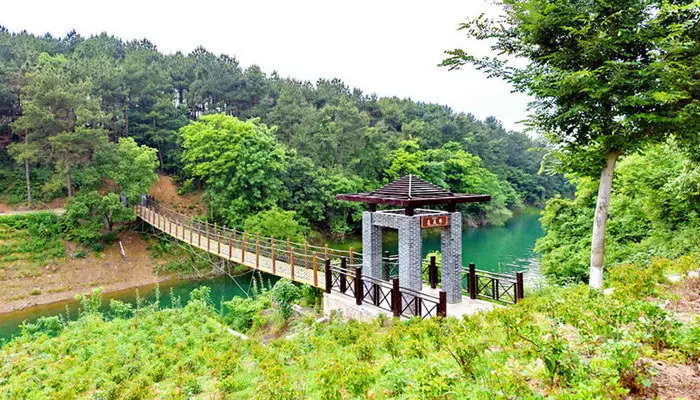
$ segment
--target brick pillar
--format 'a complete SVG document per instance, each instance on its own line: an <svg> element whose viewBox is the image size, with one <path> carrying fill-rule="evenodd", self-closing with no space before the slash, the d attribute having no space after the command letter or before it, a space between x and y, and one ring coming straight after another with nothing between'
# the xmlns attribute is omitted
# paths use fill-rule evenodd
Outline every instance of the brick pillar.
<svg viewBox="0 0 700 400"><path fill-rule="evenodd" d="M422 240L420 222L420 216L412 217L402 216L399 225L399 274L400 286L420 291L422 287Z"/></svg>
<svg viewBox="0 0 700 400"><path fill-rule="evenodd" d="M449 226L442 229L441 236L442 268L442 288L447 294L447 303L460 303L462 299L461 267L462 265L462 218L459 212L450 213L449 220Z"/></svg>
<svg viewBox="0 0 700 400"><path fill-rule="evenodd" d="M373 225L372 217L374 213L370 212L363 212L362 231L363 252L362 259L362 275L381 279L382 267L382 237L383 231L382 227Z"/></svg>

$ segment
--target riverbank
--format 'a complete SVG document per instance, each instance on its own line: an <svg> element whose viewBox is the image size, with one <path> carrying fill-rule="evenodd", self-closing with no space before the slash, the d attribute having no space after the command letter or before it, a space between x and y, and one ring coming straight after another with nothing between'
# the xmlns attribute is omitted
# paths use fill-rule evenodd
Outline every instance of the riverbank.
<svg viewBox="0 0 700 400"><path fill-rule="evenodd" d="M44 266L15 264L3 269L2 290L0 294L0 315L30 307L73 299L74 295L89 293L95 288L102 287L105 293L123 290L178 278L177 274L156 275L155 267L164 261L154 259L147 247L148 243L140 233L133 231L124 231L119 234L126 256L122 256L118 243L106 247L101 253L85 252L85 256L81 258L74 256L79 250L74 243L66 242L66 258L62 260L55 260Z"/></svg>

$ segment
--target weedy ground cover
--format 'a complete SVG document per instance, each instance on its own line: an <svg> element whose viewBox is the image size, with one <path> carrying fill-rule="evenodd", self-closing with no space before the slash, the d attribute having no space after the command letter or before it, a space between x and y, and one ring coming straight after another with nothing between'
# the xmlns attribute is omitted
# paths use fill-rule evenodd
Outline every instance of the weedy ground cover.
<svg viewBox="0 0 700 400"><path fill-rule="evenodd" d="M645 267L629 266L612 271L609 281L616 287L610 296L581 285L543 288L517 305L463 318L400 321L383 318L367 323L346 320L335 314L324 324L312 318L290 318L285 305L305 297L298 289L285 286L266 291L253 300L234 300L226 305L236 312L225 319L212 308L207 289L196 289L187 305L161 309L157 303L130 305L114 301L111 313L98 313L99 295L84 299L79 321L67 323L57 316L25 327L23 334L0 349L0 397L11 399L78 398L190 398L194 396L225 398L291 399L296 398L340 399L347 398L436 398L473 399L512 398L535 399L545 397L559 399L620 398L626 396L655 397L663 389L655 380L664 373L660 366L696 371L700 354L700 321L695 314L679 319L668 302L679 302L673 285L665 281L664 269L678 269L684 261L654 260ZM265 340L264 321L270 310L294 329L294 337ZM247 331L251 338L245 341L227 331L229 325Z"/></svg>

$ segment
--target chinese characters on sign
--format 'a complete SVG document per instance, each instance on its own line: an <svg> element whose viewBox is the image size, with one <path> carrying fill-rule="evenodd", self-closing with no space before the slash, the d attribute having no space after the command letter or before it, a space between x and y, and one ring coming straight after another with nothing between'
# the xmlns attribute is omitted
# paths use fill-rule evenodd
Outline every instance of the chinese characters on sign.
<svg viewBox="0 0 700 400"><path fill-rule="evenodd" d="M447 215L440 215L436 216L425 216L421 217L421 229L429 228L444 227L448 226L448 222L449 220Z"/></svg>

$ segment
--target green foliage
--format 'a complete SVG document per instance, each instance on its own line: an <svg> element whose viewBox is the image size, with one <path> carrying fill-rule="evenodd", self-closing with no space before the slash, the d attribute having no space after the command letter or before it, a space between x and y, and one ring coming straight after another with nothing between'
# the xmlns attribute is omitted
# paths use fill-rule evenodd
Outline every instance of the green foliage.
<svg viewBox="0 0 700 400"><path fill-rule="evenodd" d="M693 0L684 0L672 3L659 0L606 0L586 1L504 0L500 17L488 18L483 15L465 22L460 28L470 37L479 40L492 40L497 56L477 57L459 49L448 52L450 56L443 64L454 69L469 63L486 72L491 77L499 77L513 84L516 89L533 97L531 124L548 135L549 140L563 156L558 159L570 169L595 176L600 173L604 157L615 150L629 155L651 143L661 143L672 137L694 144L697 140L698 120L690 118L690 113L697 112L699 96L691 75L700 53L697 30L699 4ZM515 65L513 56L526 60L525 64Z"/></svg>
<svg viewBox="0 0 700 400"><path fill-rule="evenodd" d="M119 187L119 193L125 195L130 204L137 204L140 200L140 196L147 193L150 188L157 180L156 168L158 167L157 150L144 145L140 146L135 142L133 138L120 138L114 156L114 163L107 173L110 178L114 180Z"/></svg>
<svg viewBox="0 0 700 400"><path fill-rule="evenodd" d="M2 241L0 245L0 257L2 257L0 268L4 268L8 263L20 260L45 265L56 260L66 258L66 249L59 236L63 230L59 217L52 213L35 213L23 215L0 216L0 237Z"/></svg>
<svg viewBox="0 0 700 400"><path fill-rule="evenodd" d="M231 225L242 222L243 216L253 214L273 206L285 195L282 183L279 177L284 168L284 151L275 141L272 130L257 120L243 122L234 117L230 117L223 114L201 116L200 121L192 122L180 130L183 140L183 155L184 169L194 177L206 183L206 193L215 210Z"/></svg>
<svg viewBox="0 0 700 400"><path fill-rule="evenodd" d="M72 397L133 395L142 398L220 394L231 398L488 398L499 392L518 398L625 398L651 384L655 361L695 362L698 358L697 341L700 336L700 321L681 323L662 305L666 299L649 300L649 293L666 294L659 271L685 261L657 260L654 268L627 271L611 278L617 288L611 296L581 285L544 288L516 305L466 317L424 320L359 322L332 315L327 324L297 322L294 338L243 340L229 333L218 320L208 301L210 293L201 287L193 292L188 306L157 310L146 307L137 312L129 304L111 302L111 319L98 313L100 293L82 299L81 319L66 323L57 317L25 325L24 333L0 348L0 395L4 398L41 398L60 393ZM251 326L264 309L273 306L265 292L255 299L234 299L224 319L240 330ZM652 288L639 293L632 273ZM287 289L293 284L286 282L278 285Z"/></svg>
<svg viewBox="0 0 700 400"><path fill-rule="evenodd" d="M260 320L260 312L265 309L271 306L270 296L265 292L254 297L235 297L231 300L224 303L227 311L223 320L235 330L241 332L246 333L254 326L255 322Z"/></svg>
<svg viewBox="0 0 700 400"><path fill-rule="evenodd" d="M269 237L272 236L282 239L289 238L296 242L303 242L305 234L309 229L299 224L295 219L296 213L293 211L285 211L274 207L270 209L247 217L243 224L244 229L249 233L254 234L258 234Z"/></svg>
<svg viewBox="0 0 700 400"><path fill-rule="evenodd" d="M606 239L606 263L611 266L622 263L637 262L643 265L653 256L676 258L689 253L700 252L700 241L697 236L700 231L700 181L697 171L700 167L673 144L650 146L641 153L625 157L620 161L611 199L608 235ZM596 186L589 178L577 179L578 186L575 200L561 199L550 199L541 220L547 235L537 241L536 251L543 253L542 272L556 281L584 281L588 274L590 235L595 204Z"/></svg>
<svg viewBox="0 0 700 400"><path fill-rule="evenodd" d="M84 38L74 32L60 38L2 31L0 37L0 141L10 154L0 150L0 197L14 204L27 202L26 166L34 200L47 202L65 195L69 185L78 191L109 190L126 195L131 205L152 185L154 167L177 177L190 189L204 189L214 215L210 218L239 227L247 217L274 207L295 212L297 223L340 238L360 228L362 205L335 200L336 193L368 192L395 175L412 167L391 158L399 155L404 141L413 140L422 152L439 149L450 141L473 157L464 157L465 164L455 166L459 178L445 186L494 191L492 204L462 208L471 224L502 223L522 201L539 205L556 193L568 196L572 189L561 176L537 174L547 144L541 139L504 129L493 116L479 122L473 115L453 112L449 107L393 97L378 98L346 85L339 79L320 79L315 84L265 75L257 65L243 70L237 59L225 55L217 56L200 47L189 54L163 55L149 40L127 41L105 34ZM10 155L20 168L11 170ZM478 181L478 171L491 171ZM181 127L192 135L179 134ZM464 153L451 158L457 162ZM237 117L238 123L225 122Z"/></svg>
<svg viewBox="0 0 700 400"><path fill-rule="evenodd" d="M118 195L114 193L109 193L103 197L96 191L89 192L82 192L78 195L70 199L66 207L66 213L64 219L64 223L67 228L67 238L71 240L76 240L87 245L91 245L97 242L101 236L100 232L103 225L110 231L112 231L114 224L136 220L136 216L133 209L123 205Z"/></svg>
<svg viewBox="0 0 700 400"><path fill-rule="evenodd" d="M282 279L276 282L270 293L272 299L279 307L280 313L285 320L290 318L293 314L292 304L300 298L300 292L296 285L291 281L287 279Z"/></svg>

